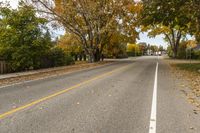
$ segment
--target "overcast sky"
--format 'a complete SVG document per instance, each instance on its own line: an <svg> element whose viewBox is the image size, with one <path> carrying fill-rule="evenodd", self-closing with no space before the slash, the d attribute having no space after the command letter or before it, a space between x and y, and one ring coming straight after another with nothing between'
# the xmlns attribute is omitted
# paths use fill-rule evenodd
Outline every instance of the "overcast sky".
<svg viewBox="0 0 200 133"><path fill-rule="evenodd" d="M20 0L0 0L0 2L4 2L8 1L13 8L16 8L18 4L18 1Z"/></svg>
<svg viewBox="0 0 200 133"><path fill-rule="evenodd" d="M140 39L136 41L139 42L146 42L148 44L154 44L159 46L160 45L164 45L162 46L167 47L167 43L163 40L163 36L162 35L158 36L155 38L149 38L147 35L147 33L140 33ZM18 2L19 0L0 0L1 2L4 1L3 2L7 1L11 3L9 4L14 8L16 8L18 4ZM64 34L64 31L57 31L55 34L58 36Z"/></svg>

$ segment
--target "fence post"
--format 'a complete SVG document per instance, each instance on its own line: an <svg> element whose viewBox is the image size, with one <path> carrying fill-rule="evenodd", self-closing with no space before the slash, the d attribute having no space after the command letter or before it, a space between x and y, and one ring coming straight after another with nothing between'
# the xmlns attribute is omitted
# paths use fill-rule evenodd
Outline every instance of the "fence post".
<svg viewBox="0 0 200 133"><path fill-rule="evenodd" d="M5 61L0 61L0 74L3 74L8 72L8 70L7 65Z"/></svg>

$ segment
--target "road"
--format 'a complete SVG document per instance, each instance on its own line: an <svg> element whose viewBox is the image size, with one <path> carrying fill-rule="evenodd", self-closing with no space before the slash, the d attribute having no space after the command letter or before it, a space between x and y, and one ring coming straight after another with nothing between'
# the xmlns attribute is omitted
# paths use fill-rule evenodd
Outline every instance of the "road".
<svg viewBox="0 0 200 133"><path fill-rule="evenodd" d="M200 133L200 115L193 113L193 106L189 104L180 91L175 87L180 82L173 80L168 64L167 66L161 57L140 57L136 59L134 58L117 61L115 63L95 68L55 77L8 86L0 88L0 133Z"/></svg>

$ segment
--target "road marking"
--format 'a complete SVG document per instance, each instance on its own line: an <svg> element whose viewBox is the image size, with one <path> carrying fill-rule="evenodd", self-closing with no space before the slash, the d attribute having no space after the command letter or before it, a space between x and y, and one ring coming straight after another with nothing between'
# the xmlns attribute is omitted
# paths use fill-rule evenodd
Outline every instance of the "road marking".
<svg viewBox="0 0 200 133"><path fill-rule="evenodd" d="M153 95L152 102L151 115L150 120L149 133L156 133L156 123L157 109L157 86L158 72L158 67L159 63L157 62L156 66L155 77L154 84Z"/></svg>
<svg viewBox="0 0 200 133"><path fill-rule="evenodd" d="M130 65L126 65L126 66L121 67L113 70L109 72L105 73L102 74L92 78L88 80L82 82L73 86L58 92L45 97L37 100L30 103L17 108L9 111L2 114L0 114L0 119L4 118L12 114L22 110L30 107L40 103L48 100L57 96L65 93L69 91L77 88L91 82L104 77L112 74L117 71L121 70L128 67Z"/></svg>

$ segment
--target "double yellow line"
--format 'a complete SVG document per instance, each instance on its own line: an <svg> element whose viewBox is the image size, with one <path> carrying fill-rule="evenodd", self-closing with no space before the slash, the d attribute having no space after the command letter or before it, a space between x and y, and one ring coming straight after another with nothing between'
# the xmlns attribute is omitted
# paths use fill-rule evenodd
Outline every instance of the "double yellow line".
<svg viewBox="0 0 200 133"><path fill-rule="evenodd" d="M13 109L9 111L2 114L0 114L0 119L4 118L17 112L30 107L45 101L55 97L62 94L67 92L69 91L77 88L93 81L101 78L112 74L117 71L121 70L127 67L128 65L121 67L113 70L109 72L99 75L88 80L82 82L73 86L58 92L45 97L37 100L25 105L19 107L15 109Z"/></svg>

